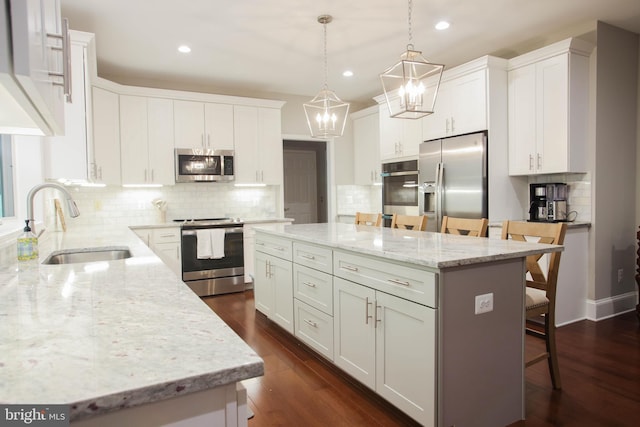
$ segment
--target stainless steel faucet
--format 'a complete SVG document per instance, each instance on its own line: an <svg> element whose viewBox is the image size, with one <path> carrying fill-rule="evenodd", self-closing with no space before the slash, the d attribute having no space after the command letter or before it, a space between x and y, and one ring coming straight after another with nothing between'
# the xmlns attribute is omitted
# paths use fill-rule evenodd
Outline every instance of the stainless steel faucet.
<svg viewBox="0 0 640 427"><path fill-rule="evenodd" d="M30 190L27 196L27 219L29 222L29 226L34 234L38 234L35 231L35 224L33 211L34 199L36 193L43 188L52 188L57 189L65 195L69 210L70 216L75 218L81 214L71 194L66 188L59 184L53 183L44 183L35 186Z"/></svg>

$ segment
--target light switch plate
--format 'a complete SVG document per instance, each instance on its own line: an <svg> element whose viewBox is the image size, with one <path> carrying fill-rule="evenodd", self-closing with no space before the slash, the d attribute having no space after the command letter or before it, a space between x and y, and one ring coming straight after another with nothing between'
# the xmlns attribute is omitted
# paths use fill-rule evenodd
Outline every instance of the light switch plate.
<svg viewBox="0 0 640 427"><path fill-rule="evenodd" d="M475 298L475 315L493 311L493 293L487 293L489 294L477 295Z"/></svg>

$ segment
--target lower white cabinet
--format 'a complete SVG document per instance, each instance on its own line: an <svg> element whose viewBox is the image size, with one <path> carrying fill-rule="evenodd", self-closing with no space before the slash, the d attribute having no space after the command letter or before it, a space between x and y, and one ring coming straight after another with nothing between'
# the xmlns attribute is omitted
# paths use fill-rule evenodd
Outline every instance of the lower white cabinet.
<svg viewBox="0 0 640 427"><path fill-rule="evenodd" d="M436 425L436 310L336 277L334 281L334 363L342 369L424 425L431 426Z"/></svg>
<svg viewBox="0 0 640 427"><path fill-rule="evenodd" d="M329 360L334 361L334 321L333 317L297 299L294 299L295 329L295 336L309 346Z"/></svg>
<svg viewBox="0 0 640 427"><path fill-rule="evenodd" d="M256 242L254 288L255 307L270 319L290 333L294 333L292 266L291 257L291 241L284 239L270 239L258 238ZM273 252L280 256L274 256Z"/></svg>
<svg viewBox="0 0 640 427"><path fill-rule="evenodd" d="M133 230L150 249L179 277L181 277L181 233L179 227L163 227L159 228L142 228Z"/></svg>
<svg viewBox="0 0 640 427"><path fill-rule="evenodd" d="M280 222L276 223L268 223L244 224L243 229L243 249L244 265L245 283L252 283L255 272L255 262L254 258L255 242L255 234L254 225L263 226L268 226L278 224L282 224L287 225L292 223L289 221Z"/></svg>

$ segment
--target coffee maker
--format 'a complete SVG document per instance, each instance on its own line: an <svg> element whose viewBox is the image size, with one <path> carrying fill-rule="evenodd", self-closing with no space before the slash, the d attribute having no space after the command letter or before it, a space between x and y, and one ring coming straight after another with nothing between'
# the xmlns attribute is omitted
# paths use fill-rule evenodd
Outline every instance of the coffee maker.
<svg viewBox="0 0 640 427"><path fill-rule="evenodd" d="M567 206L568 188L567 184L561 183L537 183L535 184L530 184L530 196L529 221L540 222L560 222L567 221Z"/></svg>

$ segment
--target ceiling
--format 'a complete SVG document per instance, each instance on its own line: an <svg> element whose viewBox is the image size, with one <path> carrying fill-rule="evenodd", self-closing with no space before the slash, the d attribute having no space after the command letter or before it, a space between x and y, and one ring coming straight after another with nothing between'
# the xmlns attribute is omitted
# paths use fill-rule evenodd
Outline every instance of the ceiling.
<svg viewBox="0 0 640 427"><path fill-rule="evenodd" d="M333 22L327 25L328 85L341 99L371 105L372 97L382 92L378 75L397 61L408 43L407 0L137 0L61 0L63 16L69 18L71 29L96 33L98 75L125 84L248 96L277 93L312 97L322 88L324 81L323 54L323 30L316 18L323 14L333 15ZM508 58L570 36L592 35L597 20L640 34L640 0L414 0L412 18L413 45L431 61L452 67L487 54ZM434 30L435 23L443 19L449 21L452 27L444 31ZM193 49L188 55L176 51L180 44L187 44ZM347 69L353 70L354 77L343 77L342 72Z"/></svg>

